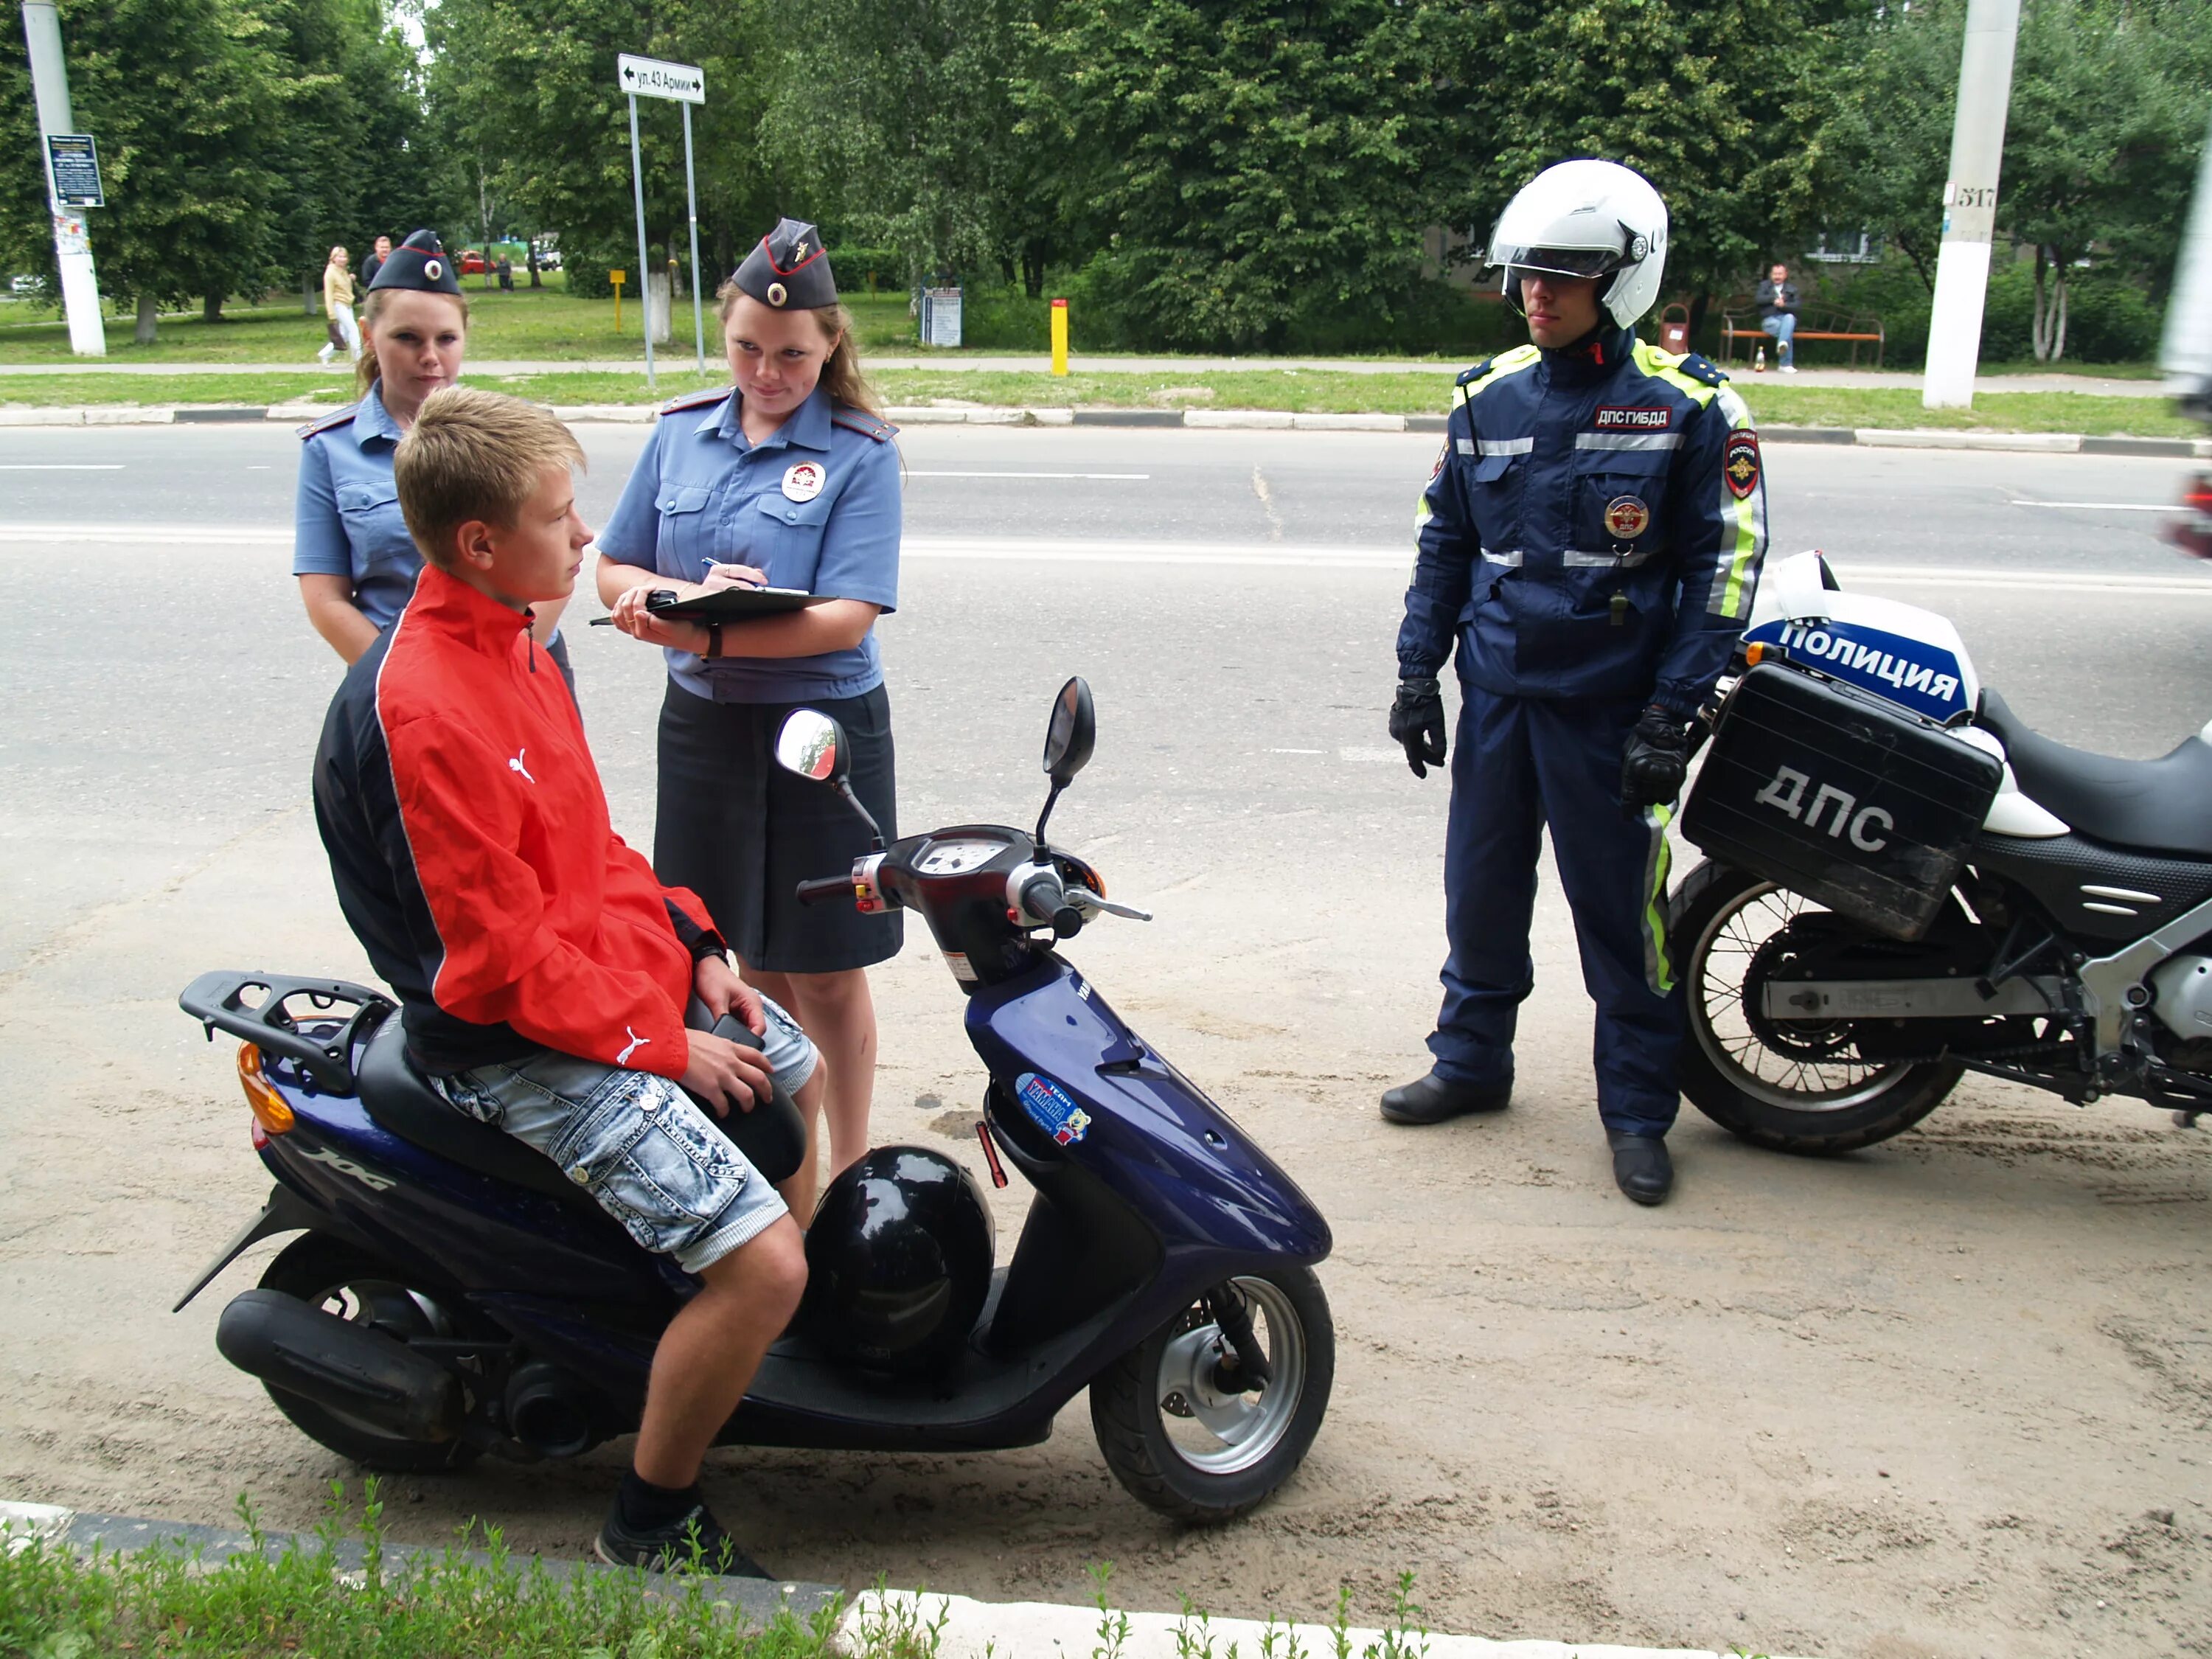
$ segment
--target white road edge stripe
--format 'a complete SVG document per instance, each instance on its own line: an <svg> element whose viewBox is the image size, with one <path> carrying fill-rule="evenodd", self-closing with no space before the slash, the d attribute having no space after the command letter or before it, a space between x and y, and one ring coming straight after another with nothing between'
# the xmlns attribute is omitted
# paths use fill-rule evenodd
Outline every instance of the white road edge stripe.
<svg viewBox="0 0 2212 1659"><path fill-rule="evenodd" d="M2180 514L2184 509L2177 503L2142 504L2106 501L2071 501L2015 499L2012 502L2014 506L2032 507L2148 512Z"/></svg>
<svg viewBox="0 0 2212 1659"><path fill-rule="evenodd" d="M1053 537L994 538L906 536L902 544L902 556L921 560L956 559L1037 564L1085 562L1231 568L1332 568L1346 571L1410 571L1413 549L1406 547L1085 539ZM1875 564L1833 560L1845 587L1943 586L2084 594L2169 595L2212 599L2212 576L2131 574L2089 571ZM289 525L38 524L0 524L0 547L56 545L289 547L295 533Z"/></svg>

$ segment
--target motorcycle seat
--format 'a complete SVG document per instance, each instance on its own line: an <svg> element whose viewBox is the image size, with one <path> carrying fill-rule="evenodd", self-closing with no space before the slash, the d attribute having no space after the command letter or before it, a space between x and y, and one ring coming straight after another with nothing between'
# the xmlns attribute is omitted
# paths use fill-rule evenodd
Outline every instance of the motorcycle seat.
<svg viewBox="0 0 2212 1659"><path fill-rule="evenodd" d="M406 1054L401 1018L389 1017L368 1042L355 1071L363 1109L380 1127L416 1147L480 1174L556 1197L596 1205L552 1160L504 1131L469 1116L439 1096Z"/></svg>
<svg viewBox="0 0 2212 1659"><path fill-rule="evenodd" d="M2012 713L1996 691L1984 688L1976 720L2001 739L2020 791L2081 834L2098 841L2154 852L2212 859L2212 744L2193 735L2161 758L2146 761L2119 759L2075 750L2038 734Z"/></svg>
<svg viewBox="0 0 2212 1659"><path fill-rule="evenodd" d="M471 1117L441 1097L406 1054L401 1018L390 1016L367 1043L355 1071L363 1109L380 1127L410 1144L470 1170L539 1192L596 1206L595 1201L552 1160L505 1131ZM771 1184L787 1180L803 1162L806 1143L805 1127L796 1105L779 1085L772 1100L748 1113L707 1118ZM687 1014L687 1023L757 1048L759 1041L731 1018L717 1024L696 1001Z"/></svg>

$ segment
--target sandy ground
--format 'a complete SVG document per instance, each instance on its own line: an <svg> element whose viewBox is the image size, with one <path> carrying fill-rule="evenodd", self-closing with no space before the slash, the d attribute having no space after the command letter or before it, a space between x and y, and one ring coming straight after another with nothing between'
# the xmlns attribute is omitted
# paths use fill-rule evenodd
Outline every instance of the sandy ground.
<svg viewBox="0 0 2212 1659"><path fill-rule="evenodd" d="M1888 1659L2212 1652L2212 1136L2124 1101L2079 1109L2003 1085L1971 1085L1917 1133L1852 1158L1813 1163L1754 1152L1686 1111L1675 1200L1644 1212L1614 1192L1588 1089L1589 1015L1556 884L1546 878L1513 1110L1421 1132L1382 1125L1375 1094L1417 1071L1436 998L1443 797L1382 746L1371 671L1395 624L1397 571L1280 580L1271 632L1238 631L1233 573L1088 568L1064 575L1073 643L1036 628L1036 592L984 563L915 569L911 626L896 636L904 827L1031 814L1045 698L1077 666L1099 691L1101 744L1054 825L1158 922L1101 924L1071 952L1110 1002L1250 1128L1322 1205L1338 1243L1322 1272L1340 1336L1334 1402L1307 1464L1269 1506L1228 1529L1182 1532L1129 1498L1106 1472L1079 1401L1046 1443L1016 1454L937 1458L720 1451L708 1487L725 1520L778 1572L859 1587L884 1577L986 1598L1087 1600L1086 1564L1113 1562L1115 1595L1133 1607L1326 1617L1342 1583L1370 1623L1403 1570L1437 1629ZM2 568L15 688L0 751L22 781L0 803L0 1495L214 1523L246 1492L273 1525L310 1523L346 1465L301 1438L213 1347L216 1316L276 1246L264 1244L179 1316L167 1306L266 1193L224 1045L208 1047L173 1000L196 972L224 964L368 976L337 912L300 785L331 671L289 611L225 626L262 587L253 551L135 555L195 612L173 637L145 636L160 681L76 681L85 650L27 561ZM884 1031L876 1133L971 1157L981 1086L952 981L921 936L877 979ZM394 1534L428 1543L481 1515L520 1547L574 1555L594 1533L624 1455L617 1444L571 1466L496 1464L392 1489ZM595 631L577 642L587 714L621 829L647 840L658 664ZM2083 704L2106 708L2134 683L2107 676ZM1003 1196L1002 1249L1015 1237L1019 1188Z"/></svg>
<svg viewBox="0 0 2212 1659"><path fill-rule="evenodd" d="M1123 849L1119 890L1154 899L1163 921L1086 937L1078 953L1107 996L1298 1172L1335 1224L1339 1249L1324 1271L1341 1339L1335 1404L1307 1466L1271 1506L1227 1530L1181 1532L1127 1498L1104 1469L1079 1402L1045 1445L1016 1454L939 1459L720 1451L709 1476L725 1516L781 1573L860 1586L877 1577L995 1598L1084 1599L1085 1563L1113 1561L1115 1594L1133 1607L1324 1615L1340 1582L1372 1613L1404 1569L1437 1628L1863 1656L2212 1652L2212 1335L2206 1312L2208 1138L2125 1103L2080 1111L2005 1088L1972 1086L1917 1134L1850 1160L1809 1164L1755 1152L1686 1115L1677 1201L1647 1213L1613 1192L1584 1087L1588 1018L1554 913L1524 1042L1520 1099L1504 1117L1419 1132L1386 1130L1370 1105L1419 1038L1418 1016L1376 1018L1370 976L1426 939L1426 924L1378 927L1346 961L1334 902L1237 961L1213 950L1238 911L1218 884L1153 885L1142 844ZM319 875L311 829L295 809L216 848L161 891L87 915L0 985L10 1099L0 1182L0 1492L95 1510L216 1522L246 1491L273 1524L311 1522L329 1482L357 1472L299 1437L211 1347L216 1313L252 1275L243 1263L180 1317L166 1307L264 1189L222 1047L208 1048L166 1000L276 882ZM951 980L917 946L881 976L887 1058L878 1101L881 1133L970 1155L979 1071L960 1040ZM623 1455L617 1446L572 1466L481 1466L464 1477L398 1483L396 1532L429 1541L473 1514L497 1519L515 1546L568 1554L585 1548ZM257 917L269 959L360 971L351 944L317 911ZM117 1010L102 983L118 963L149 994Z"/></svg>

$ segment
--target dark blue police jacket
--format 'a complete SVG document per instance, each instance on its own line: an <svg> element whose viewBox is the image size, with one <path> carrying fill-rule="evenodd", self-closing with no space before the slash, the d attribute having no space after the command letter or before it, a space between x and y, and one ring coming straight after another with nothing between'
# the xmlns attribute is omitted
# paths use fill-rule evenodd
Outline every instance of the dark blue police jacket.
<svg viewBox="0 0 2212 1659"><path fill-rule="evenodd" d="M1711 690L1748 617L1767 535L1759 442L1745 404L1705 358L1667 354L1619 329L1557 351L1524 345L1460 376L1444 446L1417 514L1419 551L1397 647L1402 677L1434 677L1458 641L1457 670L1465 681L1495 694L1521 697L1647 697L1687 719Z"/></svg>

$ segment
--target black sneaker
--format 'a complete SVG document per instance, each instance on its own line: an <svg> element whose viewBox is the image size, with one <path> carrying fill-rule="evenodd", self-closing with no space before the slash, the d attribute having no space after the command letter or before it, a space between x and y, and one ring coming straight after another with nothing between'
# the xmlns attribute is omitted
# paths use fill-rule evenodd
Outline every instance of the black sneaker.
<svg viewBox="0 0 2212 1659"><path fill-rule="evenodd" d="M652 1571L691 1570L726 1577L767 1578L771 1576L738 1547L704 1504L696 1504L677 1520L659 1527L641 1528L625 1522L618 1498L595 1543L596 1555L610 1565L638 1566Z"/></svg>

